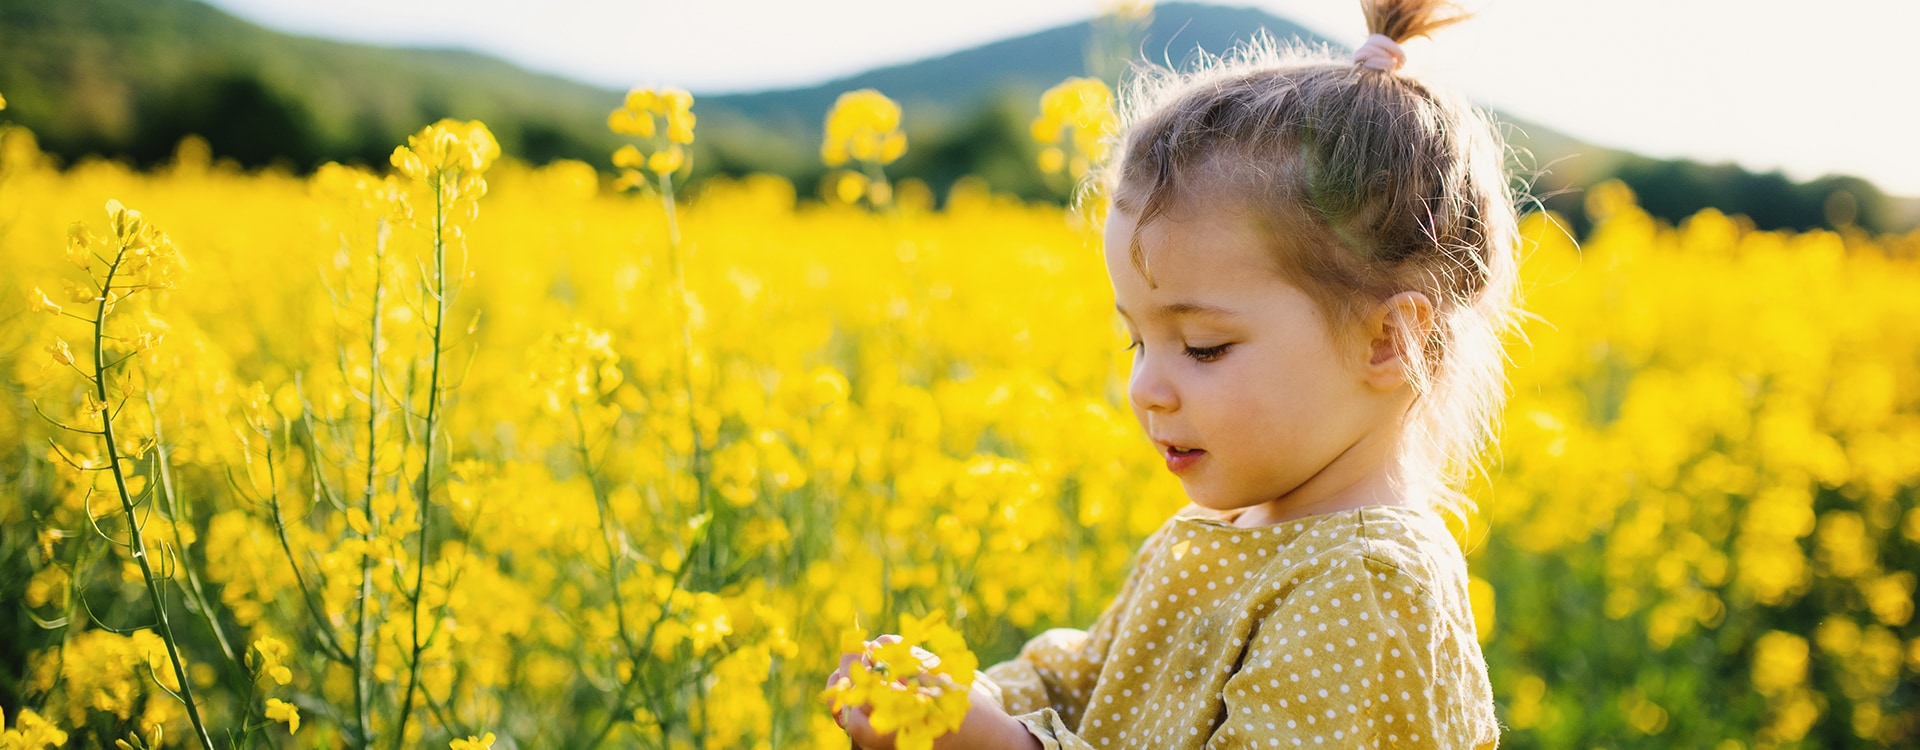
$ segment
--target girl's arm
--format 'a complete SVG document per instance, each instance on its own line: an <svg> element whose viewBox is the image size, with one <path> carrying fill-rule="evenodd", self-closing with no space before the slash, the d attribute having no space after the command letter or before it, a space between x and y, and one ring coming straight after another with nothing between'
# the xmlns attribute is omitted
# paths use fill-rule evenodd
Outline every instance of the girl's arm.
<svg viewBox="0 0 1920 750"><path fill-rule="evenodd" d="M1055 710L1075 724L1096 682L1108 639L1096 637L1093 633L1102 631L1098 622L1093 632L1062 628L1047 631L1029 641L1016 658L987 668L985 675L999 690L1001 707L1014 715L1049 709Z"/></svg>
<svg viewBox="0 0 1920 750"><path fill-rule="evenodd" d="M1131 608L1140 572L1163 534L1157 532L1146 540L1122 589L1089 631L1050 629L1026 643L1019 656L976 675L969 712L960 732L935 741L936 750L979 747L1092 750L1091 746L1069 729L1077 724L1097 681L1120 621ZM834 719L849 730L857 746L869 750L892 750L892 739L873 736L863 714L856 711ZM842 655L842 669L856 654ZM828 681L829 686L841 673L837 671Z"/></svg>
<svg viewBox="0 0 1920 750"><path fill-rule="evenodd" d="M1133 599L1141 572L1163 534L1158 531L1143 543L1128 577L1115 598L1087 631L1061 628L1046 631L1028 641L1016 658L990 667L985 673L997 686L1002 707L1010 714L1020 715L1051 710L1065 726L1077 726L1095 686L1120 622L1134 605ZM1042 715L1035 722L1053 721Z"/></svg>

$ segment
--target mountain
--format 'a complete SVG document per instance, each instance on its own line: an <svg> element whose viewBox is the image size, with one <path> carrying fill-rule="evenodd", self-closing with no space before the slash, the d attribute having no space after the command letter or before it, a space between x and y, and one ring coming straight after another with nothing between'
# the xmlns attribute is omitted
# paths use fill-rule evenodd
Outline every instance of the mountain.
<svg viewBox="0 0 1920 750"><path fill-rule="evenodd" d="M604 127L606 116L622 93L522 69L492 57L459 50L401 49L321 40L271 31L194 0L0 0L0 89L10 105L0 117L34 129L44 148L68 161L100 154L148 166L167 161L180 138L191 133L207 138L217 155L254 167L277 163L300 171L331 159L379 165L406 135L441 117L485 120L509 155L536 162L569 157L604 166L621 141ZM1058 199L1061 186L1047 182L1034 166L1036 147L1026 133L1042 89L1114 60L1087 53L1093 41L1177 66L1201 49L1218 53L1263 31L1281 40L1326 43L1302 27L1259 10L1179 2L1159 5L1143 29L1098 18L810 86L776 91L696 97L701 130L694 152L695 177L769 170L809 186L825 175L816 153L824 115L840 92L875 87L903 104L910 151L889 173L925 180L938 191L963 175L980 175L998 189L1032 199ZM1835 176L1801 184L1728 166L1652 160L1589 144L1544 127L1498 116L1520 154L1517 170L1546 204L1584 228L1580 187L1611 177L1627 179L1657 216L1678 220L1705 204L1753 216L1758 226L1804 228L1832 222L1824 208L1838 191L1852 195L1858 225L1880 232L1920 225L1920 200L1892 201L1863 180Z"/></svg>
<svg viewBox="0 0 1920 750"><path fill-rule="evenodd" d="M357 159L376 164L418 127L445 116L483 119L513 153L536 160L608 152L619 143L604 127L604 115L619 101L617 93L553 76L534 74L491 57L465 51L399 49L326 41L271 31L194 0L0 0L0 90L9 99L5 117L33 129L46 149L69 158L91 153L125 156L144 164L166 159L181 136L195 132L209 139L217 153L256 166L279 158L303 169L325 159Z"/></svg>
<svg viewBox="0 0 1920 750"><path fill-rule="evenodd" d="M727 172L749 162L807 181L819 178L817 147L826 115L841 92L873 88L900 102L911 147L898 169L941 186L964 174L981 175L998 188L1033 199L1057 195L1032 165L1037 151L1025 126L1035 116L1041 92L1069 77L1086 75L1092 66L1119 67L1118 60L1102 60L1088 51L1094 39L1177 65L1201 50L1219 54L1262 33L1314 45L1328 42L1301 26L1259 10L1185 2L1156 5L1149 23L1132 27L1104 18L1051 28L944 55L880 68L812 86L770 91L697 97L702 129L724 134L712 158ZM747 143L755 149L750 155L734 150Z"/></svg>
<svg viewBox="0 0 1920 750"><path fill-rule="evenodd" d="M1093 22L1077 22L932 58L877 69L809 87L754 93L705 97L700 100L707 111L739 115L780 128L803 128L819 133L823 116L841 92L872 87L900 101L906 111L951 116L987 105L994 94L1007 91L1027 92L1036 100L1041 91L1069 77L1087 75L1089 60L1085 49L1097 30ZM1192 3L1165 3L1154 8L1150 23L1127 42L1150 58L1179 64L1199 49L1220 54L1264 31L1279 40L1296 39L1308 44L1328 44L1327 40L1296 24L1259 10Z"/></svg>

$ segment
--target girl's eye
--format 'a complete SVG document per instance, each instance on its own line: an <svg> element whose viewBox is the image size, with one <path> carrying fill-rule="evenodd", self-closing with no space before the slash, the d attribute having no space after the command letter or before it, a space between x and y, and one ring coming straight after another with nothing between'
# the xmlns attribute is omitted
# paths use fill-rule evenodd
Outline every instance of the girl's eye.
<svg viewBox="0 0 1920 750"><path fill-rule="evenodd" d="M1210 362L1218 359L1224 355L1232 344L1221 344L1216 346L1206 347L1198 347L1188 346L1185 351L1188 356L1199 362Z"/></svg>
<svg viewBox="0 0 1920 750"><path fill-rule="evenodd" d="M1142 342L1137 340L1131 342L1128 346L1123 349L1123 351L1135 351L1142 348Z"/></svg>

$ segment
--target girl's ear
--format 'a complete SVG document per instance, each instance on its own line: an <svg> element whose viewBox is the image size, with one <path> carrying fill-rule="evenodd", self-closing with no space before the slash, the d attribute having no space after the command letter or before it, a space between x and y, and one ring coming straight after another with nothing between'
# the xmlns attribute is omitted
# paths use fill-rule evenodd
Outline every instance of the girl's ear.
<svg viewBox="0 0 1920 750"><path fill-rule="evenodd" d="M1428 296L1416 291L1405 291L1397 294L1376 306L1366 319L1364 331L1367 341L1367 360L1363 366L1363 377L1367 384L1379 390L1392 390L1410 382L1426 365L1423 343L1434 322L1433 306Z"/></svg>

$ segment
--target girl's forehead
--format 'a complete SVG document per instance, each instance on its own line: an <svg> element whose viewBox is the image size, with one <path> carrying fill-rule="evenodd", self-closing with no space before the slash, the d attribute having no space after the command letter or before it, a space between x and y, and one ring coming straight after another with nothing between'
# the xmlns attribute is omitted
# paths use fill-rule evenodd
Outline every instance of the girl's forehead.
<svg viewBox="0 0 1920 750"><path fill-rule="evenodd" d="M1269 234L1245 213L1210 206L1162 214L1141 227L1133 216L1117 211L1111 213L1105 230L1104 247L1108 270L1118 288L1122 276L1138 279L1150 288L1166 287L1227 289L1257 282L1279 281Z"/></svg>

